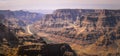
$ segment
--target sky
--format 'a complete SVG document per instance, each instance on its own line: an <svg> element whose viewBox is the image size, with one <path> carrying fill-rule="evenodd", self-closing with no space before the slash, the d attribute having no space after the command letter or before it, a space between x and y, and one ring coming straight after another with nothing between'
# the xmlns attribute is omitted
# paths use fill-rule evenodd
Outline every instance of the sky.
<svg viewBox="0 0 120 56"><path fill-rule="evenodd" d="M31 10L44 9L48 9L46 10L53 9L51 10L58 9L69 9L67 8L74 9L120 9L120 0L0 0L0 10L25 10L23 9L27 10Z"/></svg>

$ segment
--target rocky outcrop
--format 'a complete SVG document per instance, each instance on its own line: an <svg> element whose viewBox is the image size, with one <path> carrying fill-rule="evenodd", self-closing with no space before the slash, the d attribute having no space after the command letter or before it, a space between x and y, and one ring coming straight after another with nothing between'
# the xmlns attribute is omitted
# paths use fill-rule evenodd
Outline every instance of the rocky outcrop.
<svg viewBox="0 0 120 56"><path fill-rule="evenodd" d="M14 33L10 31L10 29L6 27L6 26L1 23L0 24L0 45L3 45L5 41L6 42L8 42L6 44L11 46L12 47L17 46L19 42L17 38Z"/></svg>
<svg viewBox="0 0 120 56"><path fill-rule="evenodd" d="M39 55L44 56L62 56L66 55L66 56L68 55L64 53L66 52L67 54L67 52L71 53L71 55L69 54L71 56L75 56L73 51L69 45L67 44L48 44L44 45L28 45L19 47L18 55L23 55L32 56L30 55L35 56Z"/></svg>

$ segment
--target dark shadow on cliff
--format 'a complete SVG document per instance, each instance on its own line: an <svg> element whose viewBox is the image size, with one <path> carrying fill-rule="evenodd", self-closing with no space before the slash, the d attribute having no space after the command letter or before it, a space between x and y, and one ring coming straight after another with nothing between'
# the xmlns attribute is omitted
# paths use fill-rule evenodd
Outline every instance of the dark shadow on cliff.
<svg viewBox="0 0 120 56"><path fill-rule="evenodd" d="M24 55L31 56L32 55L33 56L41 55L41 56L77 56L76 53L71 48L69 45L64 43L63 44L46 44L46 45L26 45L26 46L21 46L21 47L19 47L18 55L21 55L24 56ZM36 46L38 49L34 49ZM31 48L33 48L32 51ZM41 48L39 49L39 48ZM34 50L33 49L34 49Z"/></svg>
<svg viewBox="0 0 120 56"><path fill-rule="evenodd" d="M18 40L14 33L10 31L10 29L6 27L6 26L1 23L0 24L0 40L1 44L0 42L1 45L3 43L3 39L6 39L8 43L8 46L9 44L12 48L13 47L18 45Z"/></svg>

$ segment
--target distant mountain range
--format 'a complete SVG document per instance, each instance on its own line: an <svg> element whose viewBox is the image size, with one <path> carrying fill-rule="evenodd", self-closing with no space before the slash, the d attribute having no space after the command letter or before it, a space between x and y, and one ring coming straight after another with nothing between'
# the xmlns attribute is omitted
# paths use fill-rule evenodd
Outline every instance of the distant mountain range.
<svg viewBox="0 0 120 56"><path fill-rule="evenodd" d="M26 11L38 13L47 14L52 14L54 10L43 10L39 9L41 10L24 10Z"/></svg>
<svg viewBox="0 0 120 56"><path fill-rule="evenodd" d="M41 19L44 14L40 13L30 12L21 10L17 11L4 10L0 10L0 16L3 18L0 18L1 19L5 19L9 21L13 22L17 21L15 22L20 21L23 23L24 22L26 24L32 23L36 21ZM21 24L21 23L20 22L20 24Z"/></svg>

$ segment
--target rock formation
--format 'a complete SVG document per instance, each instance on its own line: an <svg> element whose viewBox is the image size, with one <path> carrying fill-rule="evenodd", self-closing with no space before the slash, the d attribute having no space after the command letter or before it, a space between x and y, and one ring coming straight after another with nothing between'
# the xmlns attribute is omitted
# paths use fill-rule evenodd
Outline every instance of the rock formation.
<svg viewBox="0 0 120 56"><path fill-rule="evenodd" d="M53 14L48 14L43 17L44 18L39 21L34 23L33 26L34 28L31 29L36 30L36 33L38 33L38 35L43 36L39 34L43 33L48 35L48 36L45 36L49 39L53 41L61 43L62 42L69 43L69 44L73 43L71 44L76 44L82 46L89 46L86 48L92 48L92 47L94 48L96 45L96 49L95 50L100 48L97 48L101 46L102 49L103 46L109 50L113 48L115 50L114 48L118 48L119 45L115 43L120 39L119 27L120 29L120 10L116 10L100 9L58 9L53 12ZM50 36L52 37L47 37ZM89 49L91 50L93 49L91 49Z"/></svg>

